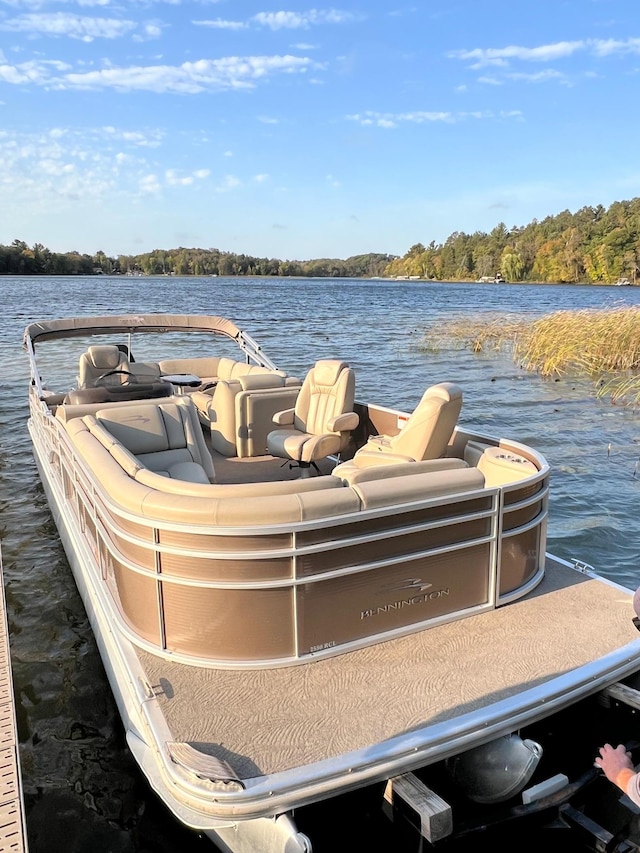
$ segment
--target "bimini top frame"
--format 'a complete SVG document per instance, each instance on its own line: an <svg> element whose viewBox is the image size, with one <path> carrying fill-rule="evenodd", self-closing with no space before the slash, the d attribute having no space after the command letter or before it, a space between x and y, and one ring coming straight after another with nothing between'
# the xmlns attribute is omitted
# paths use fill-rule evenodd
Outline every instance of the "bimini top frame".
<svg viewBox="0 0 640 853"><path fill-rule="evenodd" d="M160 332L186 332L195 331L222 335L235 340L252 340L230 320L219 316L199 315L174 315L158 313L150 314L91 316L37 321L27 326L24 335L25 345L28 338L34 343L46 340L101 334ZM258 345L252 341L257 350Z"/></svg>

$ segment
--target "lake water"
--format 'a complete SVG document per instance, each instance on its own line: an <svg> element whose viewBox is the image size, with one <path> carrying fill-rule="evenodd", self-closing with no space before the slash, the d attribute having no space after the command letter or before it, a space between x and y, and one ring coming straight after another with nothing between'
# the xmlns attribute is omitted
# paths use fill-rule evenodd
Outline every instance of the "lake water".
<svg viewBox="0 0 640 853"><path fill-rule="evenodd" d="M26 430L28 367L21 341L25 325L37 319L80 314L147 312L204 313L228 316L258 341L277 365L301 377L318 357L341 357L356 369L357 397L411 410L429 384L446 380L458 382L465 392L461 423L498 437L503 435L534 446L547 457L552 469L548 550L562 557L582 559L613 579L634 588L640 584L638 501L640 493L640 414L595 398L592 382L570 378L548 381L520 369L508 355L451 350L425 354L416 350L425 328L455 317L502 313L536 316L560 309L640 305L640 288L455 284L345 280L142 278L0 278L0 299L6 315L0 327L0 425L0 526L30 852L189 853L212 850L212 844L179 825L156 800L130 757L93 637L41 489Z"/></svg>

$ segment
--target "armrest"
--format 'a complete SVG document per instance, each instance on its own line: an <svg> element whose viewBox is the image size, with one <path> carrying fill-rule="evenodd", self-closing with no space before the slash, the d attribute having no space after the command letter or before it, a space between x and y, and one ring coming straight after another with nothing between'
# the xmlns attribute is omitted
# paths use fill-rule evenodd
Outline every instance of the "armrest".
<svg viewBox="0 0 640 853"><path fill-rule="evenodd" d="M327 424L328 429L332 432L338 432L355 430L359 423L359 415L354 412L348 412L336 416L328 421Z"/></svg>
<svg viewBox="0 0 640 853"><path fill-rule="evenodd" d="M406 457L384 454L366 454L363 460L358 452L353 459L340 464L333 469L332 476L340 477L344 483L351 486L357 483L380 479L388 480L397 477L410 476L414 474L448 471L469 467L467 463L456 457L435 459L419 461L413 461Z"/></svg>
<svg viewBox="0 0 640 853"><path fill-rule="evenodd" d="M243 391L253 391L283 387L285 383L284 377L273 372L265 374L255 373L237 377Z"/></svg>
<svg viewBox="0 0 640 853"><path fill-rule="evenodd" d="M351 462L353 466L359 468L383 466L388 466L392 464L407 463L411 463L418 464L414 458L406 455L374 451L364 448L356 452Z"/></svg>
<svg viewBox="0 0 640 853"><path fill-rule="evenodd" d="M368 437L367 444L370 445L381 448L386 448L391 446L391 444L389 436L383 435L374 435Z"/></svg>
<svg viewBox="0 0 640 853"><path fill-rule="evenodd" d="M281 426L285 425L289 425L294 423L294 418L295 408L284 410L274 413L272 419L274 424Z"/></svg>

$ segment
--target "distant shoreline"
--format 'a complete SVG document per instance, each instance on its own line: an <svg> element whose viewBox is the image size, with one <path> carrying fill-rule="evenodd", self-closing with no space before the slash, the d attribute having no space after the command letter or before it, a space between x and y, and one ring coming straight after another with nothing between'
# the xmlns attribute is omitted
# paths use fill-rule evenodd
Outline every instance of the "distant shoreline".
<svg viewBox="0 0 640 853"><path fill-rule="evenodd" d="M401 284L457 284L487 286L549 286L598 287L639 286L632 283L621 285L616 282L572 282L524 281L480 282L474 279L439 279L372 276L330 276L272 275L230 274L221 275L199 274L151 274L141 273L133 275L124 273L79 273L69 274L41 273L0 273L0 279L15 278L26 279L67 278L135 279L135 278L158 279L174 278L179 279L252 279L256 280L301 279L312 281L337 280L352 280Z"/></svg>

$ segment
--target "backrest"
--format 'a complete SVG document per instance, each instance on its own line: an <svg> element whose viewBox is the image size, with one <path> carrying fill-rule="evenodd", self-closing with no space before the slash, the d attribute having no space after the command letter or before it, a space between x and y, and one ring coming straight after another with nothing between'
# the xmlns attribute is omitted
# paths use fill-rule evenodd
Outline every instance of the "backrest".
<svg viewBox="0 0 640 853"><path fill-rule="evenodd" d="M262 391L275 388L284 387L285 380L283 376L267 370L266 373L250 374L232 379L218 381L207 408L207 414L210 424L210 432L212 444L215 450L225 456L235 456L237 452L237 443L242 430L246 438L250 424L238 422L235 398L244 391Z"/></svg>
<svg viewBox="0 0 640 853"><path fill-rule="evenodd" d="M269 368L251 363L243 362L235 362L231 370L231 379L240 379L241 377L252 376L280 377L284 381L287 375L284 371Z"/></svg>
<svg viewBox="0 0 640 853"><path fill-rule="evenodd" d="M355 374L345 361L331 359L318 360L305 377L296 401L294 416L294 426L298 430L316 435L332 432L326 426L328 420L340 414L353 411L355 390Z"/></svg>
<svg viewBox="0 0 640 853"><path fill-rule="evenodd" d="M218 366L220 361L220 357L214 356L205 357L180 358L164 359L158 362L161 373L166 375L179 374L192 374L202 379L214 379L218 377Z"/></svg>
<svg viewBox="0 0 640 853"><path fill-rule="evenodd" d="M428 388L405 424L397 435L390 438L388 452L408 456L418 461L438 458L444 455L458 419L462 404L462 391L455 383L443 382Z"/></svg>
<svg viewBox="0 0 640 853"><path fill-rule="evenodd" d="M86 388L93 387L96 379L111 370L131 370L129 362L125 354L115 345L97 345L89 347L87 351L81 355L79 362L78 383L78 388ZM126 380L125 376L114 376L111 380L112 384L120 384Z"/></svg>
<svg viewBox="0 0 640 853"><path fill-rule="evenodd" d="M218 365L218 379L226 380L232 378L233 370L236 364L236 361L227 357L220 357Z"/></svg>

